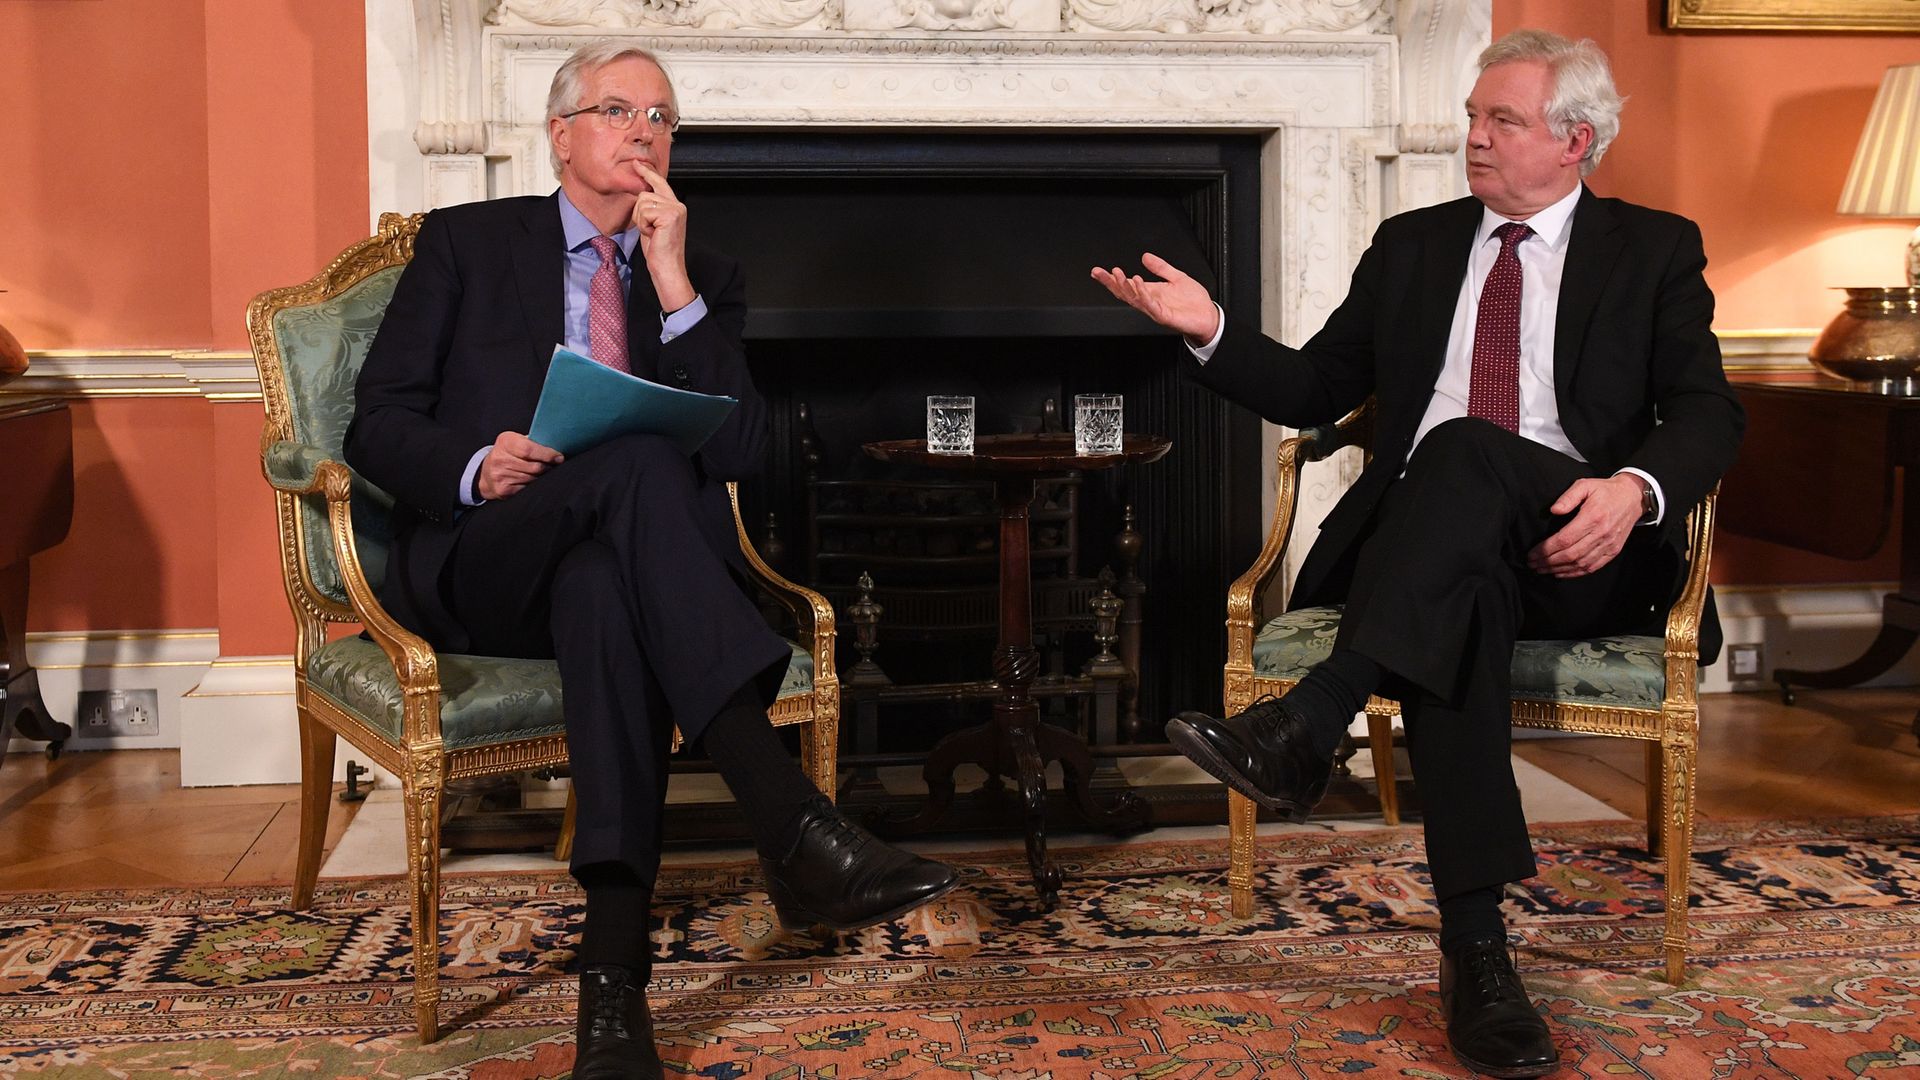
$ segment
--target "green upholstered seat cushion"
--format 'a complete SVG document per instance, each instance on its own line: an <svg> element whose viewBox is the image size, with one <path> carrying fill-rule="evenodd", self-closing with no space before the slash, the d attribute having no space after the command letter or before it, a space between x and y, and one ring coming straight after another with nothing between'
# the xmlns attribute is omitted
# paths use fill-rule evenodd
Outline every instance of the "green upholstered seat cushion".
<svg viewBox="0 0 1920 1080"><path fill-rule="evenodd" d="M1659 709L1665 695L1664 639L1651 636L1622 635L1582 640L1523 640L1516 644L1512 668L1512 694L1517 698L1596 706ZM1256 637L1252 663L1257 677L1297 680L1332 651L1342 609L1331 606L1294 610L1267 622Z"/></svg>
<svg viewBox="0 0 1920 1080"><path fill-rule="evenodd" d="M323 302L283 309L274 315L272 326L286 387L295 441L276 445L268 454L268 472L276 483L311 473L318 460L343 460L343 439L354 410L354 385L403 268L395 266L375 272L334 297ZM388 517L392 499L356 476L353 503L355 539L363 571L376 589L383 578L391 536ZM316 494L302 497L300 518L308 575L322 594L344 605L347 601L328 537L324 498Z"/></svg>
<svg viewBox="0 0 1920 1080"><path fill-rule="evenodd" d="M441 728L444 747L454 750L565 732L558 670L554 661L439 653L438 657L441 688ZM356 717L398 745L402 740L402 694L391 663L375 643L355 635L330 642L313 653L308 666L309 687L338 707ZM789 641L792 655L780 693L781 698L809 693L813 684L813 657Z"/></svg>

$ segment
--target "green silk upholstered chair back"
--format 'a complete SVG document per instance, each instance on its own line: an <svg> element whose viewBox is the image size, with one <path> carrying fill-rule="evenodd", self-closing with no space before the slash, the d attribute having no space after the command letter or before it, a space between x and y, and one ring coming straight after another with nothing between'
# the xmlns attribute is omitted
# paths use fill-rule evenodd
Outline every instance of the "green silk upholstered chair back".
<svg viewBox="0 0 1920 1080"><path fill-rule="evenodd" d="M445 787L453 780L561 766L567 762L560 681L554 661L440 654L385 613L374 593L388 562L390 497L352 474L341 455L356 379L402 269L410 259L422 215L382 214L377 234L350 247L310 282L262 293L248 307L247 324L267 410L261 466L275 497L284 586L296 625L295 694L301 745L302 806L294 904L305 909L313 899L330 803L336 736L402 779L413 928L416 1020L423 1043L438 1038L440 830ZM803 766L823 792L835 792L839 707L832 610L820 595L793 585L772 571L750 546L734 496L736 532L756 579L792 614L800 642L771 716L776 724L803 724ZM329 623L360 623L367 635L328 635Z"/></svg>
<svg viewBox="0 0 1920 1080"><path fill-rule="evenodd" d="M1512 722L1519 726L1638 739L1646 743L1648 844L1650 851L1665 855L1667 904L1662 942L1667 980L1682 980L1687 944L1688 876L1693 830L1693 795L1698 726L1696 693L1700 620L1706 591L1716 494L1710 493L1688 520L1689 564L1685 585L1668 614L1664 636L1622 636L1585 640L1517 642L1512 669ZM1260 607L1291 539L1302 467L1349 446L1367 447L1371 416L1365 407L1336 424L1308 430L1283 441L1277 451L1275 514L1256 563L1230 585L1227 602L1227 658L1224 668L1225 712L1238 713L1262 695L1282 695L1331 651L1341 615L1340 607L1307 608L1267 617ZM1255 803L1229 791L1231 904L1236 917L1252 915L1255 868ZM1398 824L1391 718L1399 712L1398 702L1375 695L1366 703L1370 750L1386 823Z"/></svg>

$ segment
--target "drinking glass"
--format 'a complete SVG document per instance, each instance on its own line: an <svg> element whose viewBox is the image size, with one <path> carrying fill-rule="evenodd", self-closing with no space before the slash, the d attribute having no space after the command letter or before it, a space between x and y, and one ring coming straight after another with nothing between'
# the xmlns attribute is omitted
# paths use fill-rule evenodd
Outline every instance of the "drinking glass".
<svg viewBox="0 0 1920 1080"><path fill-rule="evenodd" d="M930 452L948 454L972 454L975 430L975 410L973 396L929 396L927 400L927 447Z"/></svg>
<svg viewBox="0 0 1920 1080"><path fill-rule="evenodd" d="M1123 418L1123 402L1121 394L1076 394L1074 401L1075 454L1083 456L1119 454L1122 450Z"/></svg>

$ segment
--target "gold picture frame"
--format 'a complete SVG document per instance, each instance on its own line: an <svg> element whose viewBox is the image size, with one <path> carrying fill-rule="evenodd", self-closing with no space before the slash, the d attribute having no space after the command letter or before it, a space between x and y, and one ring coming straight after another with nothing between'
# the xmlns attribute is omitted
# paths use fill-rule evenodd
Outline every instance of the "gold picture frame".
<svg viewBox="0 0 1920 1080"><path fill-rule="evenodd" d="M1667 0L1667 26L1672 29L1885 32L1920 33L1920 0Z"/></svg>

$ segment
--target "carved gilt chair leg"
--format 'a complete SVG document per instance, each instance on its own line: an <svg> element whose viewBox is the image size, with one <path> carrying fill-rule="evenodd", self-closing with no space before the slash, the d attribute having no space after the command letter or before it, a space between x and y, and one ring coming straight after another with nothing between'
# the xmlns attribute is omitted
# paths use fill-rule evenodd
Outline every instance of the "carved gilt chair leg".
<svg viewBox="0 0 1920 1080"><path fill-rule="evenodd" d="M577 824L577 806L574 790L569 779L563 818L553 857L556 861L565 862L570 860Z"/></svg>
<svg viewBox="0 0 1920 1080"><path fill-rule="evenodd" d="M300 911L310 908L318 876L331 803L331 779L335 755L336 739L333 731L311 716L303 705L298 711L301 752L301 807L293 906Z"/></svg>
<svg viewBox="0 0 1920 1080"><path fill-rule="evenodd" d="M1666 861L1666 915L1663 945L1667 981L1678 986L1684 981L1690 900L1690 863L1694 823L1693 814L1694 774L1696 749L1693 731L1679 732L1669 731L1662 745L1665 753L1664 784L1666 803L1661 816L1662 838Z"/></svg>
<svg viewBox="0 0 1920 1080"><path fill-rule="evenodd" d="M1383 821L1388 826L1400 825L1400 813L1397 794L1396 772L1393 749L1391 718L1368 713L1367 717L1369 747Z"/></svg>
<svg viewBox="0 0 1920 1080"><path fill-rule="evenodd" d="M1662 854L1662 809L1665 804L1665 782L1664 749L1660 742L1649 741L1646 746L1645 794L1648 847L1649 854L1656 856Z"/></svg>
<svg viewBox="0 0 1920 1080"><path fill-rule="evenodd" d="M421 1045L427 1045L437 1041L440 961L438 908L439 886L440 809L445 781L439 745L434 745L430 751L411 754L404 788L409 876L411 889L415 1008Z"/></svg>
<svg viewBox="0 0 1920 1080"><path fill-rule="evenodd" d="M837 761L838 718L822 716L823 708L816 702L814 720L808 721L802 734L804 764L810 778L816 787L831 800L837 801L838 788Z"/></svg>
<svg viewBox="0 0 1920 1080"><path fill-rule="evenodd" d="M1232 916L1236 918L1250 918L1253 914L1253 890L1255 871L1255 831L1257 807L1253 801L1238 793L1229 791L1230 854L1229 877Z"/></svg>

